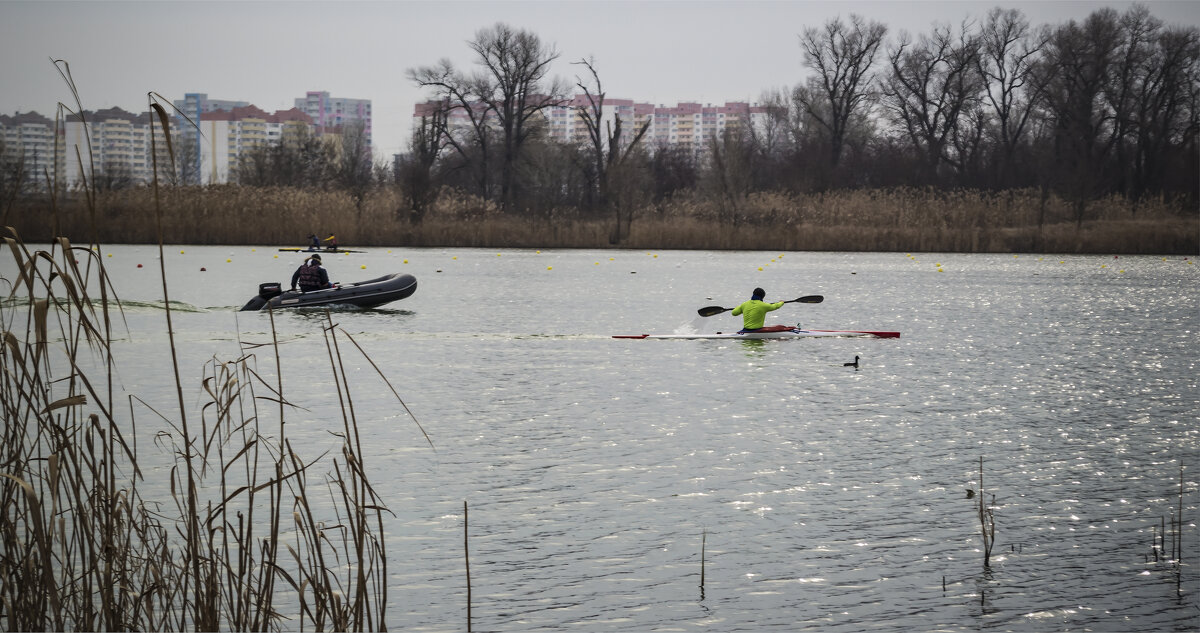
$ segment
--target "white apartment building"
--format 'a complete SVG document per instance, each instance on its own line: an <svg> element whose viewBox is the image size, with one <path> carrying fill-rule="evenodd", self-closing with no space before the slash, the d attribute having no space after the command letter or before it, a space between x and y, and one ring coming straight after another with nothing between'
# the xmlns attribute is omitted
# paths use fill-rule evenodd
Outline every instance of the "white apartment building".
<svg viewBox="0 0 1200 633"><path fill-rule="evenodd" d="M631 99L605 98L601 110L604 128L601 132L606 141L609 125L615 124L615 117L620 116L622 123L622 141L628 143L642 126L649 120L651 125L642 141L657 147L683 147L702 155L708 150L708 140L719 137L727 130L748 124L757 125L766 114L766 108L744 102L728 102L718 106L688 102L683 102L671 107L636 102ZM546 118L548 137L558 141L568 143L591 142L580 108L592 109L589 99L585 94L578 94L569 100L541 111ZM468 129L469 115L463 108L456 108L449 113L449 126L453 129ZM415 104L414 118L429 117L441 104L436 101Z"/></svg>
<svg viewBox="0 0 1200 633"><path fill-rule="evenodd" d="M181 160L190 162L189 169L185 170L194 179L203 173L201 149L203 144L198 137L198 126L204 114L217 111L230 111L235 108L246 107L252 104L245 101L212 99L205 93L185 93L184 99L172 101L176 110L173 114L173 125L177 134L188 141L180 148L188 152L186 157L181 156ZM199 184L197 181L187 184Z"/></svg>
<svg viewBox="0 0 1200 633"><path fill-rule="evenodd" d="M53 120L35 112L18 113L10 116L0 114L0 139L2 139L3 161L5 165L20 166L24 182L36 187L44 187L47 173L52 178L61 177L61 169L56 175L56 165L61 166L63 153L61 142L56 148L55 139L55 124Z"/></svg>
<svg viewBox="0 0 1200 633"><path fill-rule="evenodd" d="M288 136L288 130L300 126L313 128L312 121L307 115L295 108L270 114L252 105L225 110L217 110L201 114L198 122L200 138L197 154L199 158L199 176L202 184L227 183L234 179L236 169L242 157L254 149L279 143Z"/></svg>
<svg viewBox="0 0 1200 633"><path fill-rule="evenodd" d="M324 91L309 91L304 98L295 98L295 108L311 117L317 136L332 133L340 134L345 125L358 122L363 124L368 148L372 139L372 115L371 100L331 97L329 93Z"/></svg>
<svg viewBox="0 0 1200 633"><path fill-rule="evenodd" d="M53 120L35 113L18 114L11 117L0 115L0 126L4 139L4 156L6 164L23 159L26 181L41 189L45 189L47 173L61 186L72 188L94 180L135 184L143 184L152 181L151 134L157 134L161 169L169 170L169 156L159 128L150 124L151 119L148 112L136 115L118 108L68 114L58 130Z"/></svg>

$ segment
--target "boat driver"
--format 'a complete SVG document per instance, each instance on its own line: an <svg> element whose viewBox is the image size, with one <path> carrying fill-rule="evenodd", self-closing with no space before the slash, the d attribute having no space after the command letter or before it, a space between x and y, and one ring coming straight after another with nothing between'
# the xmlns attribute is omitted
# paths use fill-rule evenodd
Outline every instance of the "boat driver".
<svg viewBox="0 0 1200 633"><path fill-rule="evenodd" d="M756 331L764 327L766 313L781 308L785 302L769 303L764 302L765 292L762 288L755 288L752 293L752 298L732 310L732 316L743 315L743 332Z"/></svg>
<svg viewBox="0 0 1200 633"><path fill-rule="evenodd" d="M335 287L329 280L328 273L321 265L321 258L319 254L312 254L294 273L291 280L291 289L296 290L298 284L301 292L308 292Z"/></svg>

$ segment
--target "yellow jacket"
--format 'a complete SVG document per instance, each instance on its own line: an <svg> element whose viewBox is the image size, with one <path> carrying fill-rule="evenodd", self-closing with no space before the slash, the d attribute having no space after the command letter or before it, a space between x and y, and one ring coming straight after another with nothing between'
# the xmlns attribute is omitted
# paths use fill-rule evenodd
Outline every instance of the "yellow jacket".
<svg viewBox="0 0 1200 633"><path fill-rule="evenodd" d="M758 329L764 326L766 313L780 308L786 303L783 301L772 303L767 303L756 299L752 299L741 304L732 311L732 316L743 315L743 330L750 330Z"/></svg>

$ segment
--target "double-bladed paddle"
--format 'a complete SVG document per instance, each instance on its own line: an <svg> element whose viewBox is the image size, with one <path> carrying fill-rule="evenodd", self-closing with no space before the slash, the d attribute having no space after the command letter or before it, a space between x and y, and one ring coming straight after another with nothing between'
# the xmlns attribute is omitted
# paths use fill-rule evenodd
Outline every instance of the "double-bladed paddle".
<svg viewBox="0 0 1200 633"><path fill-rule="evenodd" d="M735 309L717 306L707 306L698 310L699 315L703 317L712 316ZM814 304L823 302L823 296L817 295L805 296L795 299L782 302L785 303L792 303L794 302Z"/></svg>

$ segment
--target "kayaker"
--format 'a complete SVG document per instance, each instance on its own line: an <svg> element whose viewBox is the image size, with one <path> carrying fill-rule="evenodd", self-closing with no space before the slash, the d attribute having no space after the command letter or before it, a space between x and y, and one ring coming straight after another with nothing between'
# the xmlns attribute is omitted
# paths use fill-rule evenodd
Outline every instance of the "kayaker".
<svg viewBox="0 0 1200 633"><path fill-rule="evenodd" d="M313 254L296 270L291 279L291 289L296 291L298 283L301 292L308 292L335 287L329 280L328 273L321 265L321 258L319 254Z"/></svg>
<svg viewBox="0 0 1200 633"><path fill-rule="evenodd" d="M309 250L312 251L321 250L321 245L320 240L315 233L308 236L310 243Z"/></svg>
<svg viewBox="0 0 1200 633"><path fill-rule="evenodd" d="M731 315L743 315L743 331L755 331L764 327L766 313L781 308L785 302L769 303L764 302L765 292L762 288L755 288L752 293L752 298L733 309Z"/></svg>

